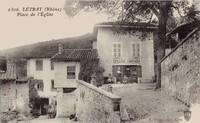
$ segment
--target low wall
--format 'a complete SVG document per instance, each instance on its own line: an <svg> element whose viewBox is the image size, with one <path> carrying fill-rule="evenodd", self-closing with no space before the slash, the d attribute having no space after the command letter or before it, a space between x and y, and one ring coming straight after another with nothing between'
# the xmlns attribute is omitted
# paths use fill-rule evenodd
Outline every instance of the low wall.
<svg viewBox="0 0 200 123"><path fill-rule="evenodd" d="M198 27L197 29L192 32L169 54L162 60L161 65L161 77L162 75L161 81L162 87L165 92L174 97L182 101L188 105L192 103L196 103L198 101L199 103L200 93L200 41L199 36L200 38L200 32Z"/></svg>
<svg viewBox="0 0 200 123"><path fill-rule="evenodd" d="M110 93L95 86L90 84L83 81L77 80L76 99L77 97L76 108L76 114L78 121L80 121L86 123L120 123L120 104L121 98Z"/></svg>

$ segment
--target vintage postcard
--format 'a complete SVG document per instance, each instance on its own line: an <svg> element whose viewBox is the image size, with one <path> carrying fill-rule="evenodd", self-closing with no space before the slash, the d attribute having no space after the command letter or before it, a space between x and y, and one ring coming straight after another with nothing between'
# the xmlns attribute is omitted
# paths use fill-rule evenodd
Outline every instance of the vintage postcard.
<svg viewBox="0 0 200 123"><path fill-rule="evenodd" d="M0 28L1 35L0 42L0 123L122 123L196 123L200 122L199 114L200 112L200 51L200 1L196 0L56 0L2 0L0 3L0 11L1 15Z"/></svg>

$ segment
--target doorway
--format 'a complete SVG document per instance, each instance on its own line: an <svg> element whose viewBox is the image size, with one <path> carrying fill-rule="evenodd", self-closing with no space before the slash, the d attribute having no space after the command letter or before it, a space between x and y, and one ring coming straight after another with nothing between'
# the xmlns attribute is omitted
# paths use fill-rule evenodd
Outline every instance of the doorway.
<svg viewBox="0 0 200 123"><path fill-rule="evenodd" d="M131 83L136 82L137 84L138 80L138 77L142 77L142 75L141 66L139 65L113 65L113 75L117 78L115 79L119 82L123 82L124 80L125 79L126 79L126 83Z"/></svg>
<svg viewBox="0 0 200 123"><path fill-rule="evenodd" d="M49 98L41 98L40 106L41 108L41 115L47 115L47 108L46 108L49 104Z"/></svg>

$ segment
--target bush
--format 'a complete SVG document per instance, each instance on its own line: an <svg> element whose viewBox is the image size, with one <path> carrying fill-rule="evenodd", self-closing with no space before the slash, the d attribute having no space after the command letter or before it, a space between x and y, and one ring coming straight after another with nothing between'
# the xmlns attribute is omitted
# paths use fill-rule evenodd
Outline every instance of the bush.
<svg viewBox="0 0 200 123"><path fill-rule="evenodd" d="M56 110L55 105L51 104L52 105L47 105L45 108L47 109L47 113L50 119L51 118L55 118L56 114Z"/></svg>
<svg viewBox="0 0 200 123"><path fill-rule="evenodd" d="M37 118L41 115L38 109L32 109L30 112L33 117L36 118Z"/></svg>
<svg viewBox="0 0 200 123"><path fill-rule="evenodd" d="M29 85L29 90L30 88L29 93L29 98L30 100L29 105L31 109L30 114L35 118L39 117L40 115L40 111L39 113L40 109L40 105L41 99L36 88L35 87L35 86L38 82L32 79L31 78Z"/></svg>

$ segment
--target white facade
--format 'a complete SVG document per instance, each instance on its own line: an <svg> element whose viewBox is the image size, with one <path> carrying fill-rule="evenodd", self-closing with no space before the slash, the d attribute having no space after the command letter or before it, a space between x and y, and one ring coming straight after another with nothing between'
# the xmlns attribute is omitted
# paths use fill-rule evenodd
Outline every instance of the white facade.
<svg viewBox="0 0 200 123"><path fill-rule="evenodd" d="M53 91L52 88L52 82L50 81L54 80L55 82L54 77L54 70L51 70L51 62L50 58L41 58L35 59L37 58L33 58L28 60L27 69L27 76L29 77L33 77L34 79L38 79L43 80L43 91L38 90L40 96L43 97L51 99L48 101L55 100L56 98L56 91ZM43 61L43 69L41 70L36 70L36 61L38 60ZM50 101L49 103L51 103Z"/></svg>
<svg viewBox="0 0 200 123"><path fill-rule="evenodd" d="M70 114L75 114L75 101L76 103L75 94L75 90L77 86L76 84L76 80L78 80L78 77L80 69L80 62L54 62L54 70L55 82L55 86L57 89L57 117L66 117L72 115ZM71 79L68 79L67 68L69 67L75 67L75 78ZM73 91L68 92L64 92L64 89L72 89Z"/></svg>
<svg viewBox="0 0 200 123"><path fill-rule="evenodd" d="M54 66L55 70L54 68L55 74L54 72L55 80L55 87L58 88L76 88L76 80L78 80L78 77L80 69L80 62L54 62ZM67 67L70 66L75 66L75 78L73 79L68 79L67 76Z"/></svg>
<svg viewBox="0 0 200 123"><path fill-rule="evenodd" d="M114 31L110 28L104 28L100 27L98 28L97 39L97 48L100 61L100 65L105 69L104 76L108 76L109 74L113 74L113 66L118 65L124 66L127 65L132 66L130 65L141 66L142 75L141 80L141 82L150 82L152 78L154 75L154 56L153 33L149 33L147 37L143 40L139 39L141 32L135 32L134 35L128 34L114 34ZM139 57L135 58L131 56L133 56L132 47L134 43L136 47L138 43L139 44L138 46L140 50L139 51ZM116 58L114 51L119 51L122 53L117 52L118 54L116 59L115 56ZM117 49L113 49L113 45L114 47L118 46L121 47ZM114 44L118 44L116 46Z"/></svg>

